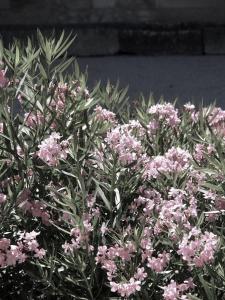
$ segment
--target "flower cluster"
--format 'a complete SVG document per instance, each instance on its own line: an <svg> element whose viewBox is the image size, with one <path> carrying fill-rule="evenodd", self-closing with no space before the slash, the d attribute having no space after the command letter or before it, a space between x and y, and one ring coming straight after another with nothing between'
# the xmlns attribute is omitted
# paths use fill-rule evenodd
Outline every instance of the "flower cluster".
<svg viewBox="0 0 225 300"><path fill-rule="evenodd" d="M165 121L165 123L173 128L173 127L177 127L177 125L179 125L181 121L179 117L178 116L178 110L174 108L174 106L170 103L166 103L164 104L158 104L151 106L151 107L148 111L149 114L154 116L155 118L160 120Z"/></svg>
<svg viewBox="0 0 225 300"><path fill-rule="evenodd" d="M89 252L93 250L93 246L89 244L89 240L90 240L89 236L90 234L93 230L93 228L89 220L87 219L85 220L83 220L82 229L78 226L74 227L71 231L71 235L72 239L71 238L71 243L65 242L62 246L63 249L66 254L70 253L77 249L81 249L80 248L84 249L88 248Z"/></svg>
<svg viewBox="0 0 225 300"><path fill-rule="evenodd" d="M143 173L144 178L149 178L147 179L155 178L159 177L161 174L180 173L187 170L189 168L190 164L191 154L186 151L178 147L178 148L173 147L167 151L163 156L157 156L152 159L145 165L144 174Z"/></svg>
<svg viewBox="0 0 225 300"><path fill-rule="evenodd" d="M41 126L44 122L45 119L42 113L38 112L34 113L35 112L28 112L30 113L25 113L24 118L25 121L24 121L26 125L27 126L31 128L36 128L37 126Z"/></svg>
<svg viewBox="0 0 225 300"><path fill-rule="evenodd" d="M206 264L211 262L214 258L214 254L217 248L218 244L218 237L214 234L211 232L206 231L203 235L200 230L196 228L192 228L192 230L187 234L185 234L179 246L178 254L180 254L181 255L183 260L187 261L187 262L190 266L194 265L197 267L202 267Z"/></svg>
<svg viewBox="0 0 225 300"><path fill-rule="evenodd" d="M94 111L95 111L95 118L99 121L106 121L113 124L116 122L116 115L112 112L106 109L104 109L100 106L97 106Z"/></svg>
<svg viewBox="0 0 225 300"><path fill-rule="evenodd" d="M48 211L47 210L47 206L42 202L38 200L33 200L31 191L28 189L26 188L22 190L22 191L18 197L16 202L19 207L24 213L29 214L36 218L40 218L45 225L50 225L50 215Z"/></svg>
<svg viewBox="0 0 225 300"><path fill-rule="evenodd" d="M186 292L191 289L193 289L195 285L194 286L193 280L194 279L190 278L181 283L182 284L178 284L173 280L165 287L163 289L164 291L163 296L164 300L177 300L181 299L183 300L187 300L190 298L184 294Z"/></svg>
<svg viewBox="0 0 225 300"><path fill-rule="evenodd" d="M37 242L36 237L40 234L37 232L33 231L29 233L27 232L20 233L19 236L18 240L16 244L13 244L10 239L4 238L0 239L0 268L4 268L8 266L15 266L17 262L18 263L20 264L26 261L29 257L29 256L33 256L36 258L42 259L45 255L45 251L44 249L39 247L39 243Z"/></svg>
<svg viewBox="0 0 225 300"><path fill-rule="evenodd" d="M126 127L122 126L117 126L117 127L108 132L107 131L107 136L105 140L109 146L118 156L120 162L124 165L130 164L137 161L138 157L140 157L142 150L141 142L137 140L133 134L132 135L132 130Z"/></svg>
<svg viewBox="0 0 225 300"><path fill-rule="evenodd" d="M121 296L126 298L137 292L141 290L141 285L147 276L147 274L143 267L138 267L136 271L133 276L124 282L116 282L117 272L122 271L120 263L124 267L126 263L130 262L136 251L134 244L131 242L127 242L124 246L120 246L117 244L109 248L105 246L98 246L98 252L96 258L96 262L101 265L102 269L107 270L107 277L110 282L111 291L116 292Z"/></svg>
<svg viewBox="0 0 225 300"><path fill-rule="evenodd" d="M42 141L40 145L37 147L39 147L39 151L37 153L38 157L44 161L44 162L50 166L54 166L58 165L59 161L59 159L66 159L67 155L68 142L66 141L59 142L59 141L61 137L59 133L53 132L49 137Z"/></svg>

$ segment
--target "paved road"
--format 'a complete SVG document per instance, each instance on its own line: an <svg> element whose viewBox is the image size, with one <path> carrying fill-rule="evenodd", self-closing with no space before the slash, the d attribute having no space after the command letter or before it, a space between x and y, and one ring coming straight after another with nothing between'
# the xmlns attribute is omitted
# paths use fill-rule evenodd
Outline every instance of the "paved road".
<svg viewBox="0 0 225 300"><path fill-rule="evenodd" d="M218 105L225 109L225 56L159 56L153 57L145 56L118 56L114 57L87 57L77 58L82 70L84 70L86 65L88 66L89 80L89 86L91 86L100 79L104 84L109 78L112 82L116 82L118 78L122 87L129 85L129 95L132 100L137 99L142 91L146 97L152 92L158 100L162 95L166 101L173 101L177 96L179 104L191 101L197 104L203 102L208 104L216 100Z"/></svg>

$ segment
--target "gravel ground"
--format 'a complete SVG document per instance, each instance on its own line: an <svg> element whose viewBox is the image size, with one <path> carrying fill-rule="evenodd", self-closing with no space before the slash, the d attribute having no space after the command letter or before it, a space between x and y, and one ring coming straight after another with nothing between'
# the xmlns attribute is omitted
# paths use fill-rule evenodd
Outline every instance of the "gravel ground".
<svg viewBox="0 0 225 300"><path fill-rule="evenodd" d="M114 83L119 79L121 88L129 85L129 90L128 94L131 100L136 100L141 92L147 97L152 93L157 101L162 95L166 101L172 101L177 97L180 104L190 101L199 104L203 102L206 104L216 101L219 106L225 108L225 56L114 56L106 57L83 57L78 58L78 62L83 72L88 66L89 82L90 87L99 80L104 84L109 80Z"/></svg>

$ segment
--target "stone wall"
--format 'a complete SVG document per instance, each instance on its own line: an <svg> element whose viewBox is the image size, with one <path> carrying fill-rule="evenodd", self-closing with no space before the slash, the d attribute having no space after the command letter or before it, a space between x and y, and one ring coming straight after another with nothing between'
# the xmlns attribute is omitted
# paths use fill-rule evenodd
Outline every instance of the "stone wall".
<svg viewBox="0 0 225 300"><path fill-rule="evenodd" d="M6 42L10 40L12 36L22 36L33 31L37 27L41 27L43 30L67 28L68 31L72 30L79 35L72 50L73 54L82 55L104 55L121 53L134 54L210 54L225 53L225 4L225 0L0 0L0 32Z"/></svg>

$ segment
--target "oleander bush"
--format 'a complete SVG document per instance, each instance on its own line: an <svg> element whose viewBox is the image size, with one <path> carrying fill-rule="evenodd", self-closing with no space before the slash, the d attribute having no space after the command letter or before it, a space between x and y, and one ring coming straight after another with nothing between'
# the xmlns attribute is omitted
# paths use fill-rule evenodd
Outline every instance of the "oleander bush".
<svg viewBox="0 0 225 300"><path fill-rule="evenodd" d="M82 74L73 58L67 58L66 52L73 40L70 35L65 37L63 32L60 38L44 37L39 31L35 44L29 38L25 44L16 41L6 50L1 43L0 56L0 205L0 299L137 299L146 300L225 299L225 146L225 111L215 106L197 108L189 103L177 109L173 104L164 102L155 104L152 97L147 101L143 99L130 107L126 97L126 92L109 83L106 87L97 86L89 91L86 85L86 75Z"/></svg>

